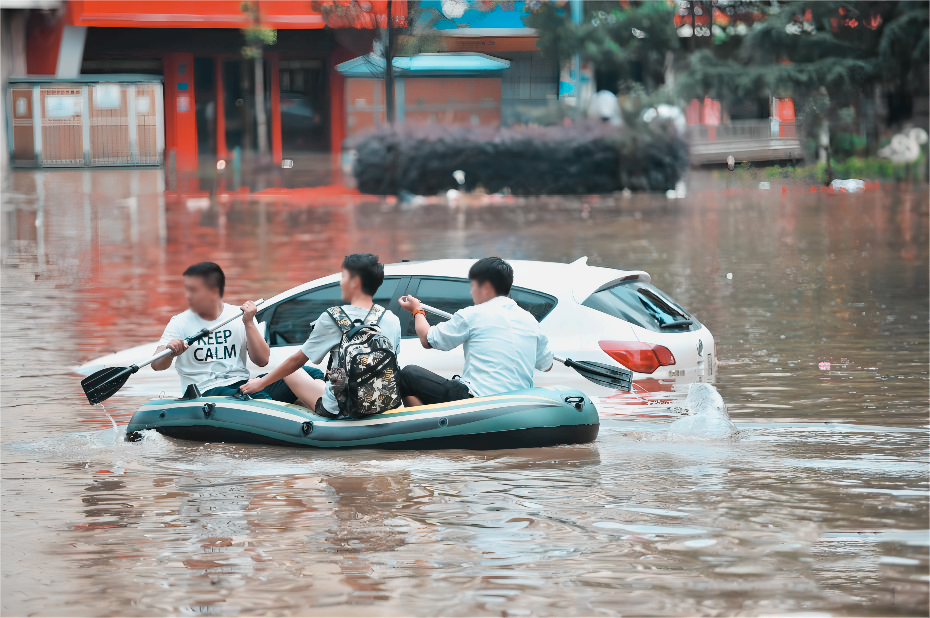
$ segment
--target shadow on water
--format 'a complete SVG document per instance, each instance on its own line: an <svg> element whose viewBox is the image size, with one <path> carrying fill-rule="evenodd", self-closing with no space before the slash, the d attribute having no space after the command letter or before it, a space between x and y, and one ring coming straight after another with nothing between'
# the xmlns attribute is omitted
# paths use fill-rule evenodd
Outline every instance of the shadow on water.
<svg viewBox="0 0 930 618"><path fill-rule="evenodd" d="M160 173L152 171L14 172L12 191L3 194L2 347L2 609L7 614L49 613L233 615L246 614L701 614L824 612L837 614L926 615L928 554L928 201L926 187L889 187L856 195L697 190L681 201L652 196L582 198L484 199L482 203L401 205L374 198L208 202L166 199ZM344 255L362 250L378 253L384 262L500 254L507 258L570 261L587 254L592 265L644 269L715 334L720 362L716 385L734 429L717 434L720 416L692 414L686 386L642 381L634 398L603 400L600 436L589 446L487 452L333 452L175 441L151 432L134 444L116 438L143 397L120 392L102 408L87 406L71 368L90 358L156 339L170 316L184 309L177 276L193 261L217 260L227 272L229 302L268 296L338 269Z"/></svg>

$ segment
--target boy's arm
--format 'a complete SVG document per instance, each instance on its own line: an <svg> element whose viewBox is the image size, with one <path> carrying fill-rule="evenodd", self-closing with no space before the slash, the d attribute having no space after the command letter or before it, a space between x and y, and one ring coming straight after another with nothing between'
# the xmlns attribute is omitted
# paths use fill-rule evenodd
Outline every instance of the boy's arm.
<svg viewBox="0 0 930 618"><path fill-rule="evenodd" d="M433 348L444 351L450 350L463 344L468 338L468 324L461 311L455 313L450 320L443 322L431 327L423 313L420 301L412 296L408 295L398 300L401 308L415 313L414 318L415 329L423 347L427 349Z"/></svg>
<svg viewBox="0 0 930 618"><path fill-rule="evenodd" d="M401 297L398 301L401 308L412 313L413 315L415 331L417 334L421 344L424 349L429 349L432 347L428 340L428 334L430 326L426 318L419 300L415 297L411 295L406 295Z"/></svg>
<svg viewBox="0 0 930 618"><path fill-rule="evenodd" d="M428 349L432 348L428 340L428 335L430 328L428 321L423 313L418 313L414 315L415 329L423 348Z"/></svg>
<svg viewBox="0 0 930 618"><path fill-rule="evenodd" d="M548 345L548 339L546 335L540 331L537 337L536 361L535 368L546 373L551 370L553 366L553 355Z"/></svg>
<svg viewBox="0 0 930 618"><path fill-rule="evenodd" d="M263 378L253 378L240 387L241 392L249 394L259 391L276 381L290 375L301 368L309 361L318 364L329 350L341 341L341 332L325 311L313 324L310 335L301 348Z"/></svg>
<svg viewBox="0 0 930 618"><path fill-rule="evenodd" d="M247 394L254 393L279 380L290 375L302 367L307 362L308 358L303 352L299 350L264 377L250 379L247 383L240 386L240 392Z"/></svg>
<svg viewBox="0 0 930 618"><path fill-rule="evenodd" d="M259 367L263 367L268 364L270 357L270 348L268 344L264 339L258 329L254 318L257 311L256 305L251 301L247 301L239 308L243 313L243 320L247 343L247 350L249 358Z"/></svg>
<svg viewBox="0 0 930 618"><path fill-rule="evenodd" d="M171 318L160 340L160 344L155 351L156 355L166 349L171 347L173 355L158 360L151 363L152 370L161 371L168 369L171 365L174 357L182 353L188 349L188 345L183 338L183 335L176 326L175 318Z"/></svg>

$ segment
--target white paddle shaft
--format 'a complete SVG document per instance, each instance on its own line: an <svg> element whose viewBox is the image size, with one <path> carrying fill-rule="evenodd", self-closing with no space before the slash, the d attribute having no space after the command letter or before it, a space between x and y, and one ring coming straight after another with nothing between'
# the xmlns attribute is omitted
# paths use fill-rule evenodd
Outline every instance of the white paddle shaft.
<svg viewBox="0 0 930 618"><path fill-rule="evenodd" d="M447 319L452 319L453 315L446 312L436 308L430 306L421 302L420 306L424 310L440 317Z"/></svg>

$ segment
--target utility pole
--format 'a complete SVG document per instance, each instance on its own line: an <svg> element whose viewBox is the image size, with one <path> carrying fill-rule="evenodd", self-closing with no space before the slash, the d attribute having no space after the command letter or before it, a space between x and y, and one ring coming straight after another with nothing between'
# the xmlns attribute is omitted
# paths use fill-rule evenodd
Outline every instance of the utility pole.
<svg viewBox="0 0 930 618"><path fill-rule="evenodd" d="M260 56L253 59L255 76L254 89L256 112L257 143L258 151L261 155L265 155L268 151L267 117L265 107L264 68L264 59Z"/></svg>
<svg viewBox="0 0 930 618"><path fill-rule="evenodd" d="M572 80L574 84L574 92L576 104L580 104L582 93L580 92L581 78L581 59L580 54L576 49L571 59L572 64L571 68L572 76ZM570 4L571 14L571 19L576 25L580 25L583 20L583 5L582 0L572 0Z"/></svg>
<svg viewBox="0 0 930 618"><path fill-rule="evenodd" d="M579 105L580 93L581 62L580 55L576 49L569 60L560 60L560 75L558 96L561 101L570 106L574 107ZM570 0L569 6L571 20L576 24L580 24L583 19L583 9L582 0Z"/></svg>
<svg viewBox="0 0 930 618"><path fill-rule="evenodd" d="M385 114L387 124L393 125L396 119L395 90L394 73L393 68L394 46L393 19L392 10L393 0L387 0L387 22L386 43L384 52L385 66L384 82L385 90Z"/></svg>

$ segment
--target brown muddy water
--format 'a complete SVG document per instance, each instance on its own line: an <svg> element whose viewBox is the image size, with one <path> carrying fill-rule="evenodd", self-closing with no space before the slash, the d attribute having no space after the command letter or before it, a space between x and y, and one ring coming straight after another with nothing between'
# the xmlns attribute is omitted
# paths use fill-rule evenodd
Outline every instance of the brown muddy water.
<svg viewBox="0 0 930 618"><path fill-rule="evenodd" d="M896 186L854 195L740 189L693 192L681 201L652 196L518 200L484 204L400 206L373 199L229 202L166 198L158 171L16 172L3 196L2 355L2 614L6 615L772 615L928 615L928 188ZM229 301L266 296L337 270L343 255L360 250L379 252L384 262L496 254L515 259L570 261L587 254L592 264L643 270L709 327L717 339L720 364L716 385L739 432L727 441L669 434L683 391L664 392L664 406L603 406L600 436L587 446L487 452L321 452L273 447L186 443L152 435L128 444L101 409L88 406L72 368L97 356L158 338L169 316L184 309L178 274L190 263L210 258L225 266ZM146 397L117 394L105 410L122 425Z"/></svg>

